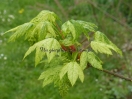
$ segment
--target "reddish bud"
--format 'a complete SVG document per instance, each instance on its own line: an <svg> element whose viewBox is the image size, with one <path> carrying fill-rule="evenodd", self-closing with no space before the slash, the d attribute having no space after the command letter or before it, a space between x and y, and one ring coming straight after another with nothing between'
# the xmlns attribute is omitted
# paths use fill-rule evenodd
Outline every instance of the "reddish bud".
<svg viewBox="0 0 132 99"><path fill-rule="evenodd" d="M74 45L70 45L72 46L69 46L70 50L72 51L76 51L76 49Z"/></svg>

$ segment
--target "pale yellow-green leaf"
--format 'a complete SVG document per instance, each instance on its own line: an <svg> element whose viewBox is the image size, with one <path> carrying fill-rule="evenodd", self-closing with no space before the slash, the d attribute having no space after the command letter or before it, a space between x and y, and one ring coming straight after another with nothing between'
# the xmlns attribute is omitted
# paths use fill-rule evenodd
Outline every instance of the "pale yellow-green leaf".
<svg viewBox="0 0 132 99"><path fill-rule="evenodd" d="M49 84L53 82L53 76L50 77L45 79L44 79L43 83L43 87L44 87Z"/></svg>
<svg viewBox="0 0 132 99"><path fill-rule="evenodd" d="M61 47L59 43L56 39L52 38L47 38L46 40L45 38L44 45L45 49L49 50L48 51L47 53L46 51L46 54L48 58L48 62L50 62L53 58L54 56L60 53L61 52L57 52L57 49L58 51Z"/></svg>
<svg viewBox="0 0 132 99"><path fill-rule="evenodd" d="M37 48L37 49L41 49L39 48L42 47L48 51L45 52L48 58L48 62L49 62L53 59L55 55L60 55L61 52L59 51L58 53L57 49L58 51L61 47L59 43L56 39L52 38L49 38L45 39L34 44L34 45L29 48L24 57L24 58ZM36 56L35 61L36 63L37 61L36 65L37 63L38 65L38 59ZM43 53L39 51L38 53L37 51L37 54L41 54ZM41 57L42 59L42 56Z"/></svg>
<svg viewBox="0 0 132 99"><path fill-rule="evenodd" d="M47 70L42 73L41 74L39 78L39 80L44 79L43 83L43 87L51 83L55 80L54 77L57 76L58 76L58 74L60 71L62 67L61 66L57 66L53 68L48 68Z"/></svg>
<svg viewBox="0 0 132 99"><path fill-rule="evenodd" d="M109 45L110 48L122 56L122 51L114 44L106 37L106 35L99 31L98 31L96 32L95 33L95 41L97 41L98 43L98 41L106 44ZM109 50L109 52L110 52L110 51Z"/></svg>
<svg viewBox="0 0 132 99"><path fill-rule="evenodd" d="M33 46L29 47L28 51L26 52L23 59L26 57L32 52L36 49L37 45L35 43Z"/></svg>
<svg viewBox="0 0 132 99"><path fill-rule="evenodd" d="M40 50L39 46L37 49L36 47L35 60L35 66L37 66L40 62L45 54L45 52Z"/></svg>
<svg viewBox="0 0 132 99"><path fill-rule="evenodd" d="M18 26L9 30L4 33L5 34L9 32L14 32L20 27Z"/></svg>
<svg viewBox="0 0 132 99"><path fill-rule="evenodd" d="M31 20L31 22L36 23L44 21L49 21L54 23L58 18L58 16L53 12L46 10L44 10L40 12L36 17Z"/></svg>
<svg viewBox="0 0 132 99"><path fill-rule="evenodd" d="M81 81L82 83L84 80L84 75L83 70L79 65L78 68L78 72L79 78Z"/></svg>
<svg viewBox="0 0 132 99"><path fill-rule="evenodd" d="M73 37L74 40L76 37L76 33L74 25L69 21L68 21L64 23L61 28L64 34L67 35L69 33L71 33Z"/></svg>
<svg viewBox="0 0 132 99"><path fill-rule="evenodd" d="M67 64L64 66L63 67L61 70L59 76L60 74L60 79L62 79L64 75L68 72L68 65L70 64Z"/></svg>
<svg viewBox="0 0 132 99"><path fill-rule="evenodd" d="M39 76L38 80L44 79L55 74L55 73L59 71L60 67L55 67L57 68L50 68L45 71L41 73L40 78Z"/></svg>
<svg viewBox="0 0 132 99"><path fill-rule="evenodd" d="M112 53L110 49L114 49L113 46L109 45L105 43L103 43L99 41L92 41L90 45L91 45L92 48L96 53L101 52L99 53L104 53L110 55L112 55Z"/></svg>
<svg viewBox="0 0 132 99"><path fill-rule="evenodd" d="M88 63L87 58L87 53L88 52L84 51L81 53L80 60L80 65L82 69L85 69L87 65L87 61Z"/></svg>
<svg viewBox="0 0 132 99"><path fill-rule="evenodd" d="M68 65L68 78L70 81L73 87L73 85L74 85L78 77L78 69L79 65L75 62L70 62Z"/></svg>
<svg viewBox="0 0 132 99"><path fill-rule="evenodd" d="M89 22L78 20L76 20L77 22L83 26L83 28L84 28L92 32L96 32L96 31L98 27L94 24Z"/></svg>
<svg viewBox="0 0 132 99"><path fill-rule="evenodd" d="M63 76L67 73L68 74L68 78L72 85L73 86L78 78L79 77L82 83L84 79L84 75L83 72L81 68L77 62L69 62L71 63L67 63L62 69L61 68L60 75L61 80Z"/></svg>
<svg viewBox="0 0 132 99"><path fill-rule="evenodd" d="M99 69L100 70L104 69L102 67L102 61L92 52L88 52L87 55L88 58L87 59L88 61L91 65L92 66L95 68Z"/></svg>
<svg viewBox="0 0 132 99"><path fill-rule="evenodd" d="M9 39L9 41L14 41L18 38L26 34L29 30L29 28L30 30L33 25L32 23L26 23L24 24L19 26L15 28L8 31L6 32L11 32L9 31L15 32Z"/></svg>

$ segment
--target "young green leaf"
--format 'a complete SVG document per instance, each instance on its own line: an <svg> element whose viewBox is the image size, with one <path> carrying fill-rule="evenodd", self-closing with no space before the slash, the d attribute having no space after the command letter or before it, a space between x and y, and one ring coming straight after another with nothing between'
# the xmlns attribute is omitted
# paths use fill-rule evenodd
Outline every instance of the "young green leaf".
<svg viewBox="0 0 132 99"><path fill-rule="evenodd" d="M88 61L91 65L92 66L95 68L102 70L103 69L102 66L102 61L92 52L88 52L87 55L87 59Z"/></svg>
<svg viewBox="0 0 132 99"><path fill-rule="evenodd" d="M53 78L56 76L58 76L58 71L59 73L62 67L58 66L54 68L50 68L48 69L42 73L41 74L39 78L39 80L44 79L43 83L43 87L51 83L56 81L57 80Z"/></svg>
<svg viewBox="0 0 132 99"><path fill-rule="evenodd" d="M48 68L47 70L42 73L41 74L39 78L37 79L39 80L47 78L50 76L52 76L56 74L58 71L59 73L62 68L61 66L57 66L53 68Z"/></svg>
<svg viewBox="0 0 132 99"><path fill-rule="evenodd" d="M70 81L72 85L72 87L75 83L78 77L79 77L82 82L83 82L84 78L84 76L83 72L81 68L77 62L69 62L71 63L67 63L62 69L60 73L60 78L61 80L63 76L67 73L68 74L68 78Z"/></svg>
<svg viewBox="0 0 132 99"><path fill-rule="evenodd" d="M9 42L12 41L14 41L18 38L24 35L32 28L33 24L34 23L26 23L24 24L19 26L6 32L6 33L9 32L16 32L9 38Z"/></svg>
<svg viewBox="0 0 132 99"><path fill-rule="evenodd" d="M83 28L91 32L96 32L96 31L98 27L94 24L89 22L78 20L75 21L78 22L82 27L83 25Z"/></svg>
<svg viewBox="0 0 132 99"><path fill-rule="evenodd" d="M67 64L69 65L68 68L68 78L70 81L72 85L72 87L75 83L78 77L78 67L77 69L78 65L77 63L70 62L72 63Z"/></svg>
<svg viewBox="0 0 132 99"><path fill-rule="evenodd" d="M48 62L50 62L53 58L55 55L60 55L61 52L59 51L58 53L57 50L60 50L61 46L57 40L52 38L49 38L45 39L45 40L44 44L45 42L44 47L44 48L48 50L50 52L46 52L46 54L48 58Z"/></svg>
<svg viewBox="0 0 132 99"><path fill-rule="evenodd" d="M55 31L53 27L54 27L53 24L52 24L48 21L42 21L44 22L39 22L34 28L32 31L32 33L30 33L27 35L25 36L29 38L34 37L35 39L35 36L38 40L36 41L38 41L42 40L46 38L47 34L48 34L52 35L49 37L56 37Z"/></svg>
<svg viewBox="0 0 132 99"><path fill-rule="evenodd" d="M65 46L69 46L74 45L75 42L69 38L65 38L67 39L60 40L60 43Z"/></svg>
<svg viewBox="0 0 132 99"><path fill-rule="evenodd" d="M100 42L101 42L107 45L107 48L110 48L121 55L122 57L122 51L114 44L104 35L106 34L104 34L99 31L98 30L95 34L95 41ZM103 46L103 45L102 44L102 46ZM110 54L110 51L109 52Z"/></svg>
<svg viewBox="0 0 132 99"><path fill-rule="evenodd" d="M35 60L35 66L37 66L40 62L44 56L45 54L45 52L41 50L40 50L39 46L37 49L36 47Z"/></svg>
<svg viewBox="0 0 132 99"><path fill-rule="evenodd" d="M112 55L112 53L110 49L114 49L114 47L108 44L100 42L101 41L92 41L90 45L91 45L92 48L97 54L98 52L107 54Z"/></svg>
<svg viewBox="0 0 132 99"><path fill-rule="evenodd" d="M32 52L36 49L38 43L34 44L33 46L29 47L28 51L26 52L23 59L24 59Z"/></svg>
<svg viewBox="0 0 132 99"><path fill-rule="evenodd" d="M76 33L74 25L69 21L68 21L64 23L61 28L65 36L70 33L72 34L74 41L76 37Z"/></svg>
<svg viewBox="0 0 132 99"><path fill-rule="evenodd" d="M43 87L44 87L49 84L53 82L53 76L48 77L50 78L45 78L43 82Z"/></svg>
<svg viewBox="0 0 132 99"><path fill-rule="evenodd" d="M58 53L57 50L61 48L60 44L59 43L56 39L52 38L48 38L46 39L45 39L41 41L39 41L39 42L34 44L34 45L29 48L24 57L24 58L28 55L34 50L37 48L39 49L41 47L45 48L47 51L43 53L47 53L46 54L48 58L49 63L54 57L56 54L60 55L58 54L62 52L59 51ZM40 54L41 54L40 50L39 53ZM39 60L34 60L37 61Z"/></svg>
<svg viewBox="0 0 132 99"><path fill-rule="evenodd" d="M53 23L55 23L55 22L58 18L58 16L53 12L46 10L44 10L40 12L36 17L31 20L32 23L36 23L45 21L49 21Z"/></svg>
<svg viewBox="0 0 132 99"><path fill-rule="evenodd" d="M83 70L86 68L88 60L87 62L87 53L88 52L84 51L81 53L80 60L80 65Z"/></svg>
<svg viewBox="0 0 132 99"><path fill-rule="evenodd" d="M69 63L64 66L63 67L61 70L60 75L60 79L62 79L64 75L68 72Z"/></svg>
<svg viewBox="0 0 132 99"><path fill-rule="evenodd" d="M56 37L55 31L54 27L55 28L53 23L55 23L55 22L58 18L56 14L53 12L47 10L43 10L45 11L42 11L34 18L29 22L14 28L4 33L12 32L16 32L9 38L9 41L14 41L18 38L25 35L25 40L27 40L34 43L35 42L45 39L45 36L49 35L50 32L50 37Z"/></svg>

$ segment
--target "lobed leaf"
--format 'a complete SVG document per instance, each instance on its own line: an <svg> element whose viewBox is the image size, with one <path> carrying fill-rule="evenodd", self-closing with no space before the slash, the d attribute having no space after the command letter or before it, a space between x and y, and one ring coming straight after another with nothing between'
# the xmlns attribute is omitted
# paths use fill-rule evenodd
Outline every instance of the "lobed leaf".
<svg viewBox="0 0 132 99"><path fill-rule="evenodd" d="M60 50L61 46L57 40L52 38L48 38L46 39L45 40L44 44L45 42L44 47L45 48L49 51L47 52L46 53L46 54L48 58L48 62L50 62L57 53L58 55L62 52L59 51L58 53L57 50Z"/></svg>
<svg viewBox="0 0 132 99"><path fill-rule="evenodd" d="M36 41L38 41L42 40L46 38L47 34L48 34L52 35L49 37L56 37L56 34L52 24L48 21L42 21L44 22L39 22L34 28L32 31L32 33L29 33L27 37L29 38L34 37L32 38L37 38L38 40Z"/></svg>
<svg viewBox="0 0 132 99"><path fill-rule="evenodd" d="M78 77L79 77L82 82L83 82L84 78L84 76L83 72L81 68L77 62L71 62L69 63L68 63L61 69L60 74L60 78L61 80L63 76L67 73L68 74L68 78L70 81L72 85L72 87L75 83Z"/></svg>
<svg viewBox="0 0 132 99"><path fill-rule="evenodd" d="M78 20L75 21L78 22L82 27L83 25L83 28L91 32L96 32L96 31L98 27L94 24L89 22Z"/></svg>
<svg viewBox="0 0 132 99"><path fill-rule="evenodd" d="M74 40L76 37L76 33L74 25L69 21L68 21L64 23L61 28L65 36L70 33L72 34Z"/></svg>
<svg viewBox="0 0 132 99"><path fill-rule="evenodd" d="M14 41L18 38L25 35L25 40L27 40L32 43L34 43L42 40L46 38L48 34L49 35L51 36L49 37L56 37L56 33L54 27L55 29L54 24L57 19L58 19L57 15L53 12L47 10L43 10L45 11L42 11L34 18L29 22L22 25L16 27L4 33L12 32L16 32L9 38L9 41Z"/></svg>
<svg viewBox="0 0 132 99"><path fill-rule="evenodd" d="M52 38L48 38L46 39L45 39L41 41L39 41L39 42L34 44L34 45L30 47L24 56L24 58L37 48L37 49L41 49L39 48L42 47L46 49L48 51L44 52L46 51L43 52L44 54L45 52L48 58L49 63L54 57L56 54L60 55L58 54L62 52L59 51L58 53L57 50L61 48L60 44L59 43L56 39ZM37 56L36 57L35 59L37 59L37 60L34 61L37 62L34 64L38 64L38 62L39 61L40 61L40 59L41 59L42 59L42 55L41 58L40 58L39 59L39 60L38 60ZM41 51L38 51L37 54L41 54L43 53ZM51 51L53 52L50 52Z"/></svg>
<svg viewBox="0 0 132 99"><path fill-rule="evenodd" d="M9 41L14 41L18 38L24 35L32 28L33 24L34 23L29 23L31 22L27 23L26 23L17 27L6 32L6 33L9 32L15 32L9 39Z"/></svg>
<svg viewBox="0 0 132 99"><path fill-rule="evenodd" d="M55 81L59 79L55 79L56 77L54 76L58 76L58 72L60 72L61 68L62 67L58 66L54 68L50 68L45 71L42 73L41 74L39 78L39 80L44 79L43 83L43 87L53 82L57 82Z"/></svg>
<svg viewBox="0 0 132 99"><path fill-rule="evenodd" d="M98 30L95 34L95 41L100 42L101 42L107 45L107 48L109 48L120 54L122 57L122 51L114 44L104 35L106 34L104 34L99 31ZM111 51L107 52L111 55L110 52ZM106 50L108 51L108 49ZM106 51L105 53L107 53ZM102 46L103 46L103 45L102 44Z"/></svg>
<svg viewBox="0 0 132 99"><path fill-rule="evenodd" d="M47 70L42 73L41 74L39 78L37 79L39 80L44 79L50 76L52 76L56 74L56 72L60 72L60 71L62 67L60 66L55 66L57 67L47 69Z"/></svg>
<svg viewBox="0 0 132 99"><path fill-rule="evenodd" d="M31 20L31 22L36 23L46 21L48 21L52 23L56 23L55 22L58 18L58 16L53 12L46 10L44 10L40 12L36 17Z"/></svg>
<svg viewBox="0 0 132 99"><path fill-rule="evenodd" d="M114 49L114 47L105 43L104 43L97 41L92 41L90 45L91 45L92 48L97 54L98 52L107 54L112 55L112 53L110 49Z"/></svg>

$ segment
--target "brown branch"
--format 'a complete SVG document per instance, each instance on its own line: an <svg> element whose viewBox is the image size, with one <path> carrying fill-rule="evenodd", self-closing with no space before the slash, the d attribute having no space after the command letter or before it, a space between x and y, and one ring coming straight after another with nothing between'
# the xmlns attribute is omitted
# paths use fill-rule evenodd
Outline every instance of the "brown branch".
<svg viewBox="0 0 132 99"><path fill-rule="evenodd" d="M128 81L132 82L132 79L130 78L124 77L124 76L110 71L103 69L104 70L99 70L104 72L106 73L117 77L125 80ZM93 67L91 66L86 66L89 67ZM100 69L96 69L98 70Z"/></svg>
<svg viewBox="0 0 132 99"><path fill-rule="evenodd" d="M124 79L128 81L131 81L132 83L132 79L130 78L128 78L116 73L103 69L102 71L104 72L112 75L118 77L122 79Z"/></svg>

